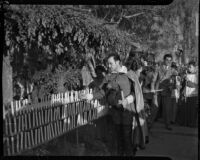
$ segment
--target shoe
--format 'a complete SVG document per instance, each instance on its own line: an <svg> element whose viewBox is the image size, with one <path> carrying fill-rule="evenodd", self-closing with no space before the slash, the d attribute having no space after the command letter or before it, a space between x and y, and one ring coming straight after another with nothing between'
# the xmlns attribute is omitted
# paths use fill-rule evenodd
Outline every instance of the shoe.
<svg viewBox="0 0 200 160"><path fill-rule="evenodd" d="M168 126L165 128L168 130L172 130L172 128Z"/></svg>
<svg viewBox="0 0 200 160"><path fill-rule="evenodd" d="M146 137L145 142L145 144L148 144L149 143L149 139L150 138Z"/></svg>
<svg viewBox="0 0 200 160"><path fill-rule="evenodd" d="M139 149L141 150L145 150L143 149L147 148L143 145L139 145Z"/></svg>

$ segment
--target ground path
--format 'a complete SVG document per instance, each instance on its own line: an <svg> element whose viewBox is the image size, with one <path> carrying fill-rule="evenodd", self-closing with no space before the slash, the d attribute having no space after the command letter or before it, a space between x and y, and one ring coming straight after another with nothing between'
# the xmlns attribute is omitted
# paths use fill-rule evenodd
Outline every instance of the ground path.
<svg viewBox="0 0 200 160"><path fill-rule="evenodd" d="M173 125L173 130L171 131L166 130L163 124L161 119L160 121L156 122L151 130L149 134L150 142L146 145L146 149L137 151L136 156L160 156L169 157L173 160L198 160L198 129L196 128L182 127L178 125ZM104 142L96 138L96 132L97 128L94 124L90 124L82 127L77 130L74 130L67 134L55 140L50 141L49 143L39 147L35 149L24 153L26 155L45 155L50 156L56 155L69 156L74 155L85 156L109 156L114 153L108 147L112 148L112 144L109 145ZM78 141L80 145L77 145L77 132L79 136Z"/></svg>

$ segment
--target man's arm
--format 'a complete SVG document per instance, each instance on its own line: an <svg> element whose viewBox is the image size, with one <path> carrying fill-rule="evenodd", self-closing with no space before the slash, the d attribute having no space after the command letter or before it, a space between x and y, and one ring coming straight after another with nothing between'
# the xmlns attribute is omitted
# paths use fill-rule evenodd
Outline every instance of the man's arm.
<svg viewBox="0 0 200 160"><path fill-rule="evenodd" d="M156 85L158 76L158 72L154 72L152 76L151 87L152 92L154 90L159 88L156 88Z"/></svg>
<svg viewBox="0 0 200 160"><path fill-rule="evenodd" d="M130 86L132 89L131 88L131 93L125 98L122 97L122 100L119 100L119 104L122 104L123 108L128 110L131 111L135 112L135 108L133 106L135 105L129 105L135 101L135 93L133 87L134 89L134 83L129 80L130 84Z"/></svg>
<svg viewBox="0 0 200 160"><path fill-rule="evenodd" d="M153 81L154 84L155 82L155 90L158 90L159 89L160 77L159 71L157 71L154 76Z"/></svg>
<svg viewBox="0 0 200 160"><path fill-rule="evenodd" d="M82 100L83 99L91 100L94 99L102 99L105 95L105 90L104 92L105 88L106 83L107 85L108 79L105 77L103 81L96 91L91 94L82 95L80 96Z"/></svg>
<svg viewBox="0 0 200 160"><path fill-rule="evenodd" d="M198 84L196 83L190 82L192 81L187 81L187 86L193 88L194 88L198 87Z"/></svg>

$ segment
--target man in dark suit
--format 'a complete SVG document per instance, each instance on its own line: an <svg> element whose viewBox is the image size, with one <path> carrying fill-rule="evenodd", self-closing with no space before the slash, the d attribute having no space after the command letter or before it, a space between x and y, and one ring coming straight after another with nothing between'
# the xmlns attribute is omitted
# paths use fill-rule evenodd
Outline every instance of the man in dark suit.
<svg viewBox="0 0 200 160"><path fill-rule="evenodd" d="M172 68L171 69L172 55L170 54L165 54L163 60L164 58L164 61L160 68L158 69L156 81L156 89L163 89L163 90L160 94L161 101L162 105L163 116L165 124L166 129L168 130L172 130L172 128L170 126L170 115L172 111L172 108L171 97L173 85L171 77L172 77L172 75L176 74Z"/></svg>
<svg viewBox="0 0 200 160"><path fill-rule="evenodd" d="M131 142L132 136L132 126L134 111L133 94L131 88L132 83L129 79L125 73L126 73L126 69L123 69L125 68L121 66L120 56L116 54L112 54L108 56L107 60L109 72L110 73L106 75L104 80L97 91L92 94L82 95L82 98L85 99L89 100L96 99L100 99L104 97L106 97L107 102L110 107L110 112L115 126L117 137L115 141L117 142L117 149L118 155L122 156L126 155L129 156L134 155L134 151L132 141ZM123 108L123 105L119 104L119 100L123 99L121 93L123 93L123 97L125 97L125 101L127 101L126 106L127 107Z"/></svg>

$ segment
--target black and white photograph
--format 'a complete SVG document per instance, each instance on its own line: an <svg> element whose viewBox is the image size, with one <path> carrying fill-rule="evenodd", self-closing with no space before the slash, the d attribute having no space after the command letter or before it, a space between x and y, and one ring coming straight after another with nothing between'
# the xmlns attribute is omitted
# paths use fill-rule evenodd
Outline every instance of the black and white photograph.
<svg viewBox="0 0 200 160"><path fill-rule="evenodd" d="M3 157L18 156L92 156L111 157L128 157L134 159L138 157L161 157L173 160L198 160L199 145L198 136L198 118L199 110L198 99L199 45L199 0L174 0L168 4L143 5L139 4L128 5L116 4L86 4L76 5L55 3L51 4L47 2L43 4L32 3L28 4L15 4L8 1L1 1L1 16L3 20L1 24L2 44L2 78L3 122L2 128L3 136Z"/></svg>

